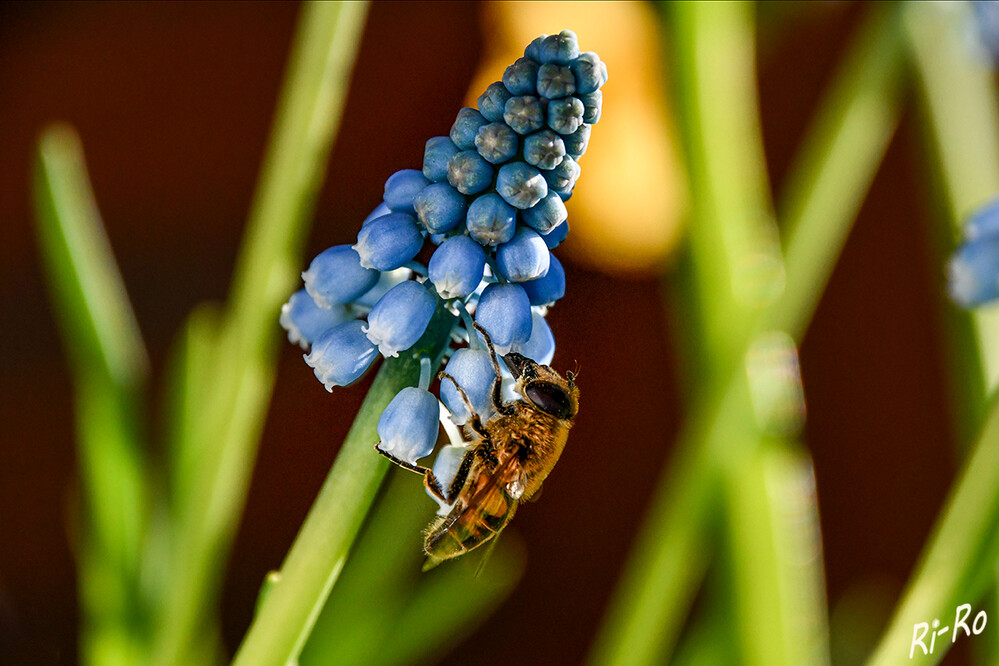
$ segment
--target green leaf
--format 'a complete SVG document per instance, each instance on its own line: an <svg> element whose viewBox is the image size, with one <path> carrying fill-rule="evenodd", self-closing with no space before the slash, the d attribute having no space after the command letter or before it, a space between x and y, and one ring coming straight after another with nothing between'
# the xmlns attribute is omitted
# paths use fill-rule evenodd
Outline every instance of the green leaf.
<svg viewBox="0 0 999 666"><path fill-rule="evenodd" d="M250 213L247 231L237 261L232 291L217 323L192 321L179 367L189 369L174 431L178 436L173 445L172 531L170 540L169 579L165 599L156 620L157 633L152 661L163 666L186 662L204 653L205 635L210 634L224 566L244 506L266 410L274 382L280 306L292 292L300 267L305 234L317 199L331 145L339 123L367 9L366 3L312 3L303 6L269 142ZM199 363L210 355L208 367Z"/></svg>
<svg viewBox="0 0 999 666"><path fill-rule="evenodd" d="M765 665L829 664L829 651L821 541L812 467L807 454L791 450L786 441L772 441L759 448L746 466L728 469L728 528L732 542L731 559L734 583L732 590L743 663Z"/></svg>
<svg viewBox="0 0 999 666"><path fill-rule="evenodd" d="M878 5L859 33L822 104L794 170L802 173L789 183L789 195L778 208L786 215L791 236L784 260L786 283L773 301L752 308L737 303L728 281L739 262L739 246L745 252L760 235L738 230L749 211L732 207L762 200L760 154L750 144L760 141L753 119L722 119L724 112L755 115L754 94L745 80L730 81L752 58L729 68L733 54L744 54L751 27L740 11L722 3L678 3L670 5L676 62L669 67L681 81L676 90L695 200L691 244L692 284L701 294L683 320L701 322L703 342L694 349L701 367L715 370L696 374L700 382L674 457L660 482L593 651L592 663L634 664L667 661L706 568L710 522L718 516L722 465L737 468L755 448L757 439L744 367L745 352L761 332L780 330L799 342L854 216L868 188L899 116L898 81L901 75L901 49L893 19ZM770 268L762 273L764 287L778 276ZM767 253L764 268L773 267L774 258ZM746 160L755 156L757 164L746 167ZM731 11L729 18L711 15Z"/></svg>
<svg viewBox="0 0 999 666"><path fill-rule="evenodd" d="M384 361L337 456L336 461L281 567L281 579L269 592L236 654L234 663L243 665L285 663L297 659L345 563L363 522L373 502L390 463L372 449L378 441L377 422L382 412L394 396L404 387L417 385L420 374L420 357L431 358L431 368L439 368L455 319L439 302L437 309L422 339L405 355Z"/></svg>
<svg viewBox="0 0 999 666"><path fill-rule="evenodd" d="M148 509L148 482L141 435L142 402L148 366L145 349L91 191L79 138L71 128L60 125L47 129L40 139L33 181L40 249L64 343L71 361L75 396L78 445L85 513L78 551L83 622L83 660L92 663L132 663L141 651L141 621L145 614L138 585Z"/></svg>
<svg viewBox="0 0 999 666"><path fill-rule="evenodd" d="M405 664L431 661L475 627L512 589L522 572L523 556L509 544L516 542L515 535L504 532L498 549L478 577L475 573L480 553L474 553L423 575L423 531L433 516L436 505L425 493L421 478L410 472L394 469L366 524L298 662L304 666L364 664Z"/></svg>
<svg viewBox="0 0 999 666"><path fill-rule="evenodd" d="M916 569L890 624L869 662L873 666L908 663L914 625L953 613L960 604L978 602L995 580L995 564L999 559L999 532L995 529L999 521L999 400L993 398L982 431L945 503ZM944 656L950 643L938 642L933 655L919 655L921 663L934 664Z"/></svg>
<svg viewBox="0 0 999 666"><path fill-rule="evenodd" d="M101 375L114 385L127 388L142 387L148 371L148 360L138 327L106 236L88 179L80 139L72 128L64 124L48 128L40 139L34 174L34 196L40 243L46 270L67 348L75 364L75 371Z"/></svg>

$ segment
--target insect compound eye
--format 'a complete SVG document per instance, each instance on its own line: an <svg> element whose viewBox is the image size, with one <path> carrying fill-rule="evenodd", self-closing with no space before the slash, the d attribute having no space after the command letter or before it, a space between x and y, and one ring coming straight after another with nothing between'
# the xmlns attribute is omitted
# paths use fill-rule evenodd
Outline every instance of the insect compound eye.
<svg viewBox="0 0 999 666"><path fill-rule="evenodd" d="M527 396L539 409L560 419L567 418L570 414L570 397L564 389L552 383L540 381L536 381L528 385L525 390Z"/></svg>

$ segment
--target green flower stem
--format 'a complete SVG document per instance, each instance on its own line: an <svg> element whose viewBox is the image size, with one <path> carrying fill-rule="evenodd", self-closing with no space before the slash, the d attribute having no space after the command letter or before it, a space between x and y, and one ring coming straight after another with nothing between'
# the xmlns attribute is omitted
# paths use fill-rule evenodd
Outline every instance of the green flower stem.
<svg viewBox="0 0 999 666"><path fill-rule="evenodd" d="M321 490L280 570L280 580L272 585L234 659L234 664L287 664L295 661L346 559L354 539L388 469L389 462L371 449L378 440L376 427L379 416L394 395L404 387L417 385L419 370L418 363L392 360L384 363L371 388Z"/></svg>
<svg viewBox="0 0 999 666"><path fill-rule="evenodd" d="M83 663L133 664L141 653L141 619L146 611L140 598L139 579L142 545L148 517L147 478L139 416L149 367L145 349L91 191L79 138L69 127L57 126L46 131L39 142L33 184L40 248L73 374L78 440L85 514L78 553L83 624L81 650Z"/></svg>
<svg viewBox="0 0 999 666"><path fill-rule="evenodd" d="M675 55L675 86L681 132L691 191L692 208L689 239L696 310L699 316L698 353L706 384L724 380L739 357L749 332L748 325L753 315L779 285L779 255L770 215L769 186L766 176L756 108L752 11L749 5L722 3L669 3L668 8L670 39Z"/></svg>
<svg viewBox="0 0 999 666"><path fill-rule="evenodd" d="M523 570L523 555L515 535L505 532L487 565L477 572L481 559L475 555L455 561L428 574L421 573L423 554L423 531L437 506L427 495L419 478L410 472L396 468L389 471L389 477L354 546L349 559L319 617L298 662L304 666L343 666L377 664L410 664L431 661L473 630L515 587Z"/></svg>
<svg viewBox="0 0 999 666"><path fill-rule="evenodd" d="M997 407L993 398L990 414L982 407L986 390L994 394L999 370L999 311L983 308L968 316L956 314L954 307L944 303L943 314L952 360L952 399L956 423L986 423L943 512L899 606L870 663L879 664L907 661L914 623L951 613L959 603L978 603L991 585L993 597L989 613L994 609L995 562L999 556L999 545L994 537L999 491L993 479L999 474L999 444L989 440L997 438ZM939 195L945 202L942 212L949 228L940 240L940 258L949 252L960 227L969 213L999 193L999 113L993 71L972 56L965 32L971 9L962 2L948 7L910 2L905 9L905 26L910 52L920 84L922 106ZM933 664L945 654L949 643L937 645L933 655L919 657ZM985 648L975 645L989 664L995 660L995 642Z"/></svg>
<svg viewBox="0 0 999 666"><path fill-rule="evenodd" d="M407 356L387 360L378 373L324 484L280 570L280 581L272 585L236 655L234 663L242 666L292 663L296 660L339 574L388 468L389 462L372 449L379 439L376 428L379 417L392 398L404 387L418 385L422 356L433 358L432 367L439 367L443 352L448 343L455 318L440 305L423 338Z"/></svg>
<svg viewBox="0 0 999 666"><path fill-rule="evenodd" d="M799 342L819 294L832 271L837 252L823 251L833 239L844 239L900 117L898 83L903 65L897 28L879 6L857 37L820 108L833 110L819 114L804 143L806 149L791 171L802 173L788 187L789 204L779 203L790 238L785 255L788 285L775 306L764 314L762 330L782 329ZM674 461L662 479L595 646L592 663L639 664L666 661L707 564L701 558L707 539L707 523L712 515L719 481L712 465L712 448L725 452L730 420L741 420L737 414L747 396L740 397L744 376L736 371L725 388L706 391L699 407L696 403L679 440ZM822 207L808 204L812 201L836 202Z"/></svg>
<svg viewBox="0 0 999 666"><path fill-rule="evenodd" d="M950 227L946 234L937 234L942 247L941 256L949 255L962 224L970 213L999 194L999 111L993 71L983 62L975 61L966 33L972 9L964 3L944 7L912 3L906 6L905 23L910 51L920 85L922 114L925 119L938 195L945 203L942 212ZM957 423L980 423L985 399L997 385L999 375L999 308L980 308L969 317L953 315L954 309L948 305L943 317L954 354L952 389Z"/></svg>
<svg viewBox="0 0 999 666"><path fill-rule="evenodd" d="M698 612L692 619L689 627L671 658L671 666L709 666L721 664L734 664L739 662L739 646L733 638L735 634L732 604L730 600L732 585L726 569L719 565L719 558L716 558L706 576Z"/></svg>
<svg viewBox="0 0 999 666"><path fill-rule="evenodd" d="M910 663L909 652L915 624L951 613L962 603L976 603L994 583L996 562L999 557L999 536L995 527L999 522L999 401L993 400L979 438L968 458L934 528L932 537L920 560L918 567L890 624L869 662L871 666ZM921 663L934 664L943 657L950 643L938 643L932 655L919 655Z"/></svg>
<svg viewBox="0 0 999 666"><path fill-rule="evenodd" d="M824 579L821 554L821 543L813 472L809 456L782 440L774 440L757 447L754 455L745 467L727 469L728 530L732 546L733 596L743 663L766 665L786 664L790 665L807 664L817 666L829 662L829 652Z"/></svg>
<svg viewBox="0 0 999 666"><path fill-rule="evenodd" d="M899 24L898 7L892 3L874 3L837 72L802 143L777 202L777 214L783 229L786 283L778 302L768 310L766 328L785 331L797 340L801 340L899 122L902 90L904 45Z"/></svg>
<svg viewBox="0 0 999 666"><path fill-rule="evenodd" d="M709 523L717 513L721 484L717 459L731 442L741 443L745 438L742 430L743 418L750 418L744 411L749 402L748 389L744 382L733 382L731 389L717 404L716 413L691 413L679 440L674 458L660 483L611 603L590 658L591 664L642 664L667 663L695 594L709 563Z"/></svg>
<svg viewBox="0 0 999 666"><path fill-rule="evenodd" d="M197 412L183 420L192 426L177 428L182 437L174 444L174 461L190 476L174 477L180 488L173 491L175 528L167 593L159 619L153 661L160 664L186 663L193 658L207 614L212 613L224 564L245 499L266 407L273 385L277 335L276 314L292 289L299 267L304 237L325 171L325 165L346 97L350 74L366 12L366 3L309 3L304 6L293 47L271 137L249 219L247 234L237 262L233 289L219 325L211 367L199 370L205 381L199 392L202 399L187 402Z"/></svg>

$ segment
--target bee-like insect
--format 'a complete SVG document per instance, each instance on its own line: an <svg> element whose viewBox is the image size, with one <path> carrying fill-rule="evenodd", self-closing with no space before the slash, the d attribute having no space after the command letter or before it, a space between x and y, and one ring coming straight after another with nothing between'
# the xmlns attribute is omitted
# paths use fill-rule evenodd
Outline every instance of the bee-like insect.
<svg viewBox="0 0 999 666"><path fill-rule="evenodd" d="M561 455L578 410L579 390L575 383L575 373L567 372L564 378L551 368L514 352L502 356L515 378L514 390L522 400L503 402L501 388L502 378L496 352L488 334L476 324L487 344L495 376L491 388L491 398L495 413L483 424L463 388L448 373L440 372L439 378L453 383L471 416L465 426L466 435L472 439L450 484L444 489L431 469L400 460L375 447L377 451L402 467L423 475L425 488L451 508L447 514L437 518L426 530L424 548L427 556L424 572L445 560L457 557L493 539L511 520L520 502L529 500L536 494Z"/></svg>

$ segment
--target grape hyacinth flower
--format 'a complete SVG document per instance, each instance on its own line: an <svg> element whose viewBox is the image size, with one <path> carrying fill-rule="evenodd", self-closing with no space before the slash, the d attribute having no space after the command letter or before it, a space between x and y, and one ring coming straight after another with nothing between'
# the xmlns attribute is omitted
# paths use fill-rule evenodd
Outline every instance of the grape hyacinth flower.
<svg viewBox="0 0 999 666"><path fill-rule="evenodd" d="M315 375L331 393L334 386L347 385L357 380L373 363L377 355L377 346L369 340L364 331L364 322L353 320L341 324L327 330L313 342L310 353L304 357L307 364L314 369Z"/></svg>
<svg viewBox="0 0 999 666"><path fill-rule="evenodd" d="M503 400L521 399L513 392L514 379L502 357L513 352L547 365L555 354L555 341L545 316L566 291L565 269L550 251L566 239L569 229L567 205L578 179L593 125L599 120L607 68L594 52L581 52L575 33L566 31L540 36L478 97L477 108L462 108L444 135L431 138L425 143L422 166L397 171L386 180L383 201L364 220L353 245L338 245L319 254L303 274L304 288L293 294L279 316L290 340L309 350L304 359L327 390L357 382L380 356L420 361L420 385L399 390L378 420L379 450L412 467L434 451L441 423L453 444L442 448L433 470L445 487L453 477L466 445L456 427L468 425L472 417L457 389L463 389L480 421L493 416L491 389L496 375L481 330L486 331L499 357ZM447 342L442 359L448 377L440 381L439 399L431 392L433 376L431 352ZM977 227L984 240L998 224L982 223ZM437 344L424 341L437 334Z"/></svg>
<svg viewBox="0 0 999 666"><path fill-rule="evenodd" d="M319 254L312 262L308 270L302 273L305 289L319 307L329 308L333 305L348 303L368 291L378 280L379 272L363 265L359 252L349 246L343 245L330 248Z"/></svg>
<svg viewBox="0 0 999 666"><path fill-rule="evenodd" d="M520 227L510 241L499 246L496 251L496 263L499 274L508 281L515 283L535 280L542 277L548 273L550 262L550 253L545 243L538 233L532 229L525 227Z"/></svg>
<svg viewBox="0 0 999 666"><path fill-rule="evenodd" d="M367 225L362 227L358 235L358 241L352 248L360 258L360 265L368 269L376 269L380 271L388 271L401 267L416 256L423 244L423 238L414 217L404 213L391 213L373 220ZM339 278L335 278L328 281L334 284Z"/></svg>
<svg viewBox="0 0 999 666"><path fill-rule="evenodd" d="M378 422L377 430L380 440L380 448L397 458L412 464L431 453L436 443L438 433L439 403L436 397L427 390L414 387L408 387L402 389L392 400L383 412Z"/></svg>
<svg viewBox="0 0 999 666"><path fill-rule="evenodd" d="M289 341L306 349L325 331L351 319L345 306L339 305L328 307L320 307L308 293L306 289L302 289L291 296L288 302L281 307L280 324L287 330Z"/></svg>
<svg viewBox="0 0 999 666"><path fill-rule="evenodd" d="M436 304L433 297L421 283L406 280L391 289L377 302L368 315L368 324L363 330L370 341L377 346L383 356L397 357L400 350L407 349L414 345L424 333L432 317Z"/></svg>
<svg viewBox="0 0 999 666"><path fill-rule="evenodd" d="M435 286L441 298L448 300L458 298L463 299L471 295L479 286L483 278L485 267L485 254L481 245L469 236L459 235L446 239L434 253L430 260L428 268L429 279Z"/></svg>

